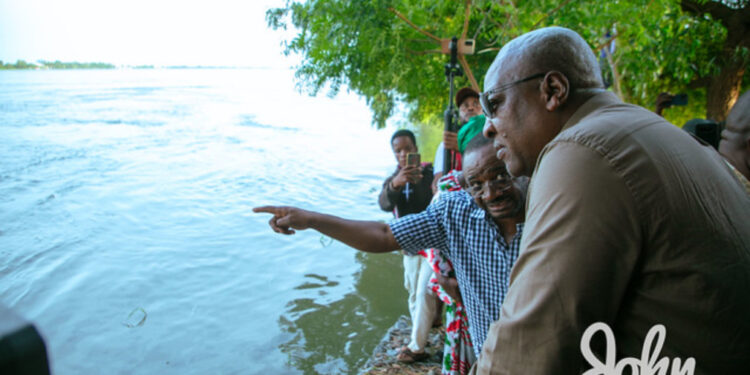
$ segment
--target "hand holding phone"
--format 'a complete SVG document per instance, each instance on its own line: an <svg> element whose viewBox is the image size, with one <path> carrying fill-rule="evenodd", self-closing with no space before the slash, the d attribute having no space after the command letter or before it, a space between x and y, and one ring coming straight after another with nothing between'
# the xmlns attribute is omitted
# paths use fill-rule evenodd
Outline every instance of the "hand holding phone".
<svg viewBox="0 0 750 375"><path fill-rule="evenodd" d="M675 106L684 106L688 104L688 99L687 94L682 93L684 94L678 94L673 96L670 102L670 105Z"/></svg>
<svg viewBox="0 0 750 375"><path fill-rule="evenodd" d="M392 188L400 189L411 183L417 183L421 180L422 176L420 164L421 162L421 158L419 153L409 153L407 156L407 161L406 166L402 168L391 182Z"/></svg>
<svg viewBox="0 0 750 375"><path fill-rule="evenodd" d="M421 155L418 153L408 153L407 156L407 166L419 166L421 162Z"/></svg>

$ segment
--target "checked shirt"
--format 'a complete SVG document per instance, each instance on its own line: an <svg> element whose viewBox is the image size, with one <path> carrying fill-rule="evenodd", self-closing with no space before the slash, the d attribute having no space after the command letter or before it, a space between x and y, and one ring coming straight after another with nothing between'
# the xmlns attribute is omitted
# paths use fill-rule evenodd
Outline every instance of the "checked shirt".
<svg viewBox="0 0 750 375"><path fill-rule="evenodd" d="M517 224L517 232L510 245L506 243L497 226L488 214L475 203L472 197L465 190L447 193L427 207L425 211L393 220L389 224L392 233L403 250L412 255L425 248L437 248L452 262L464 304L467 310L469 325L469 331L477 358L487 334L490 324L499 318L501 305L507 293L512 266L518 257L519 253L523 224Z"/></svg>

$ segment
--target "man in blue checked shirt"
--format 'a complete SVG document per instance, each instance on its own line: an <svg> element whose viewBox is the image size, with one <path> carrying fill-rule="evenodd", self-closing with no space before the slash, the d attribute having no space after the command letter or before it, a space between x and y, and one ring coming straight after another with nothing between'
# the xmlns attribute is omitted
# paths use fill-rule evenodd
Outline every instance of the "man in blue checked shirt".
<svg viewBox="0 0 750 375"><path fill-rule="evenodd" d="M490 324L497 319L508 288L511 269L519 254L524 217L525 196L528 181L525 177L511 178L503 162L496 158L492 142L480 134L468 144L463 157L464 162L463 171L467 189L445 194L421 212L396 219L387 224L373 221L356 221L290 207L267 206L254 208L253 211L274 214L268 223L276 233L294 234L296 230L312 228L361 251L381 253L402 249L408 253L414 253L425 248L438 248L454 265L460 293L467 311L470 333L477 358Z"/></svg>

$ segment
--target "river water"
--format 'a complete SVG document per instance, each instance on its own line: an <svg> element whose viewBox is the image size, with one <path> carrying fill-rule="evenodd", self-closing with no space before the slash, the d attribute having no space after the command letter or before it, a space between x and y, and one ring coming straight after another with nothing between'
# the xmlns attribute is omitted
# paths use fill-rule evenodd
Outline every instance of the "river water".
<svg viewBox="0 0 750 375"><path fill-rule="evenodd" d="M0 304L34 323L45 339L53 374L236 374L357 373L396 318L407 312L400 254L365 255L310 230L286 237L273 233L267 226L268 215L252 214L251 207L268 204L290 204L353 218L386 220L391 216L377 208L380 183L395 163L388 147L391 130L374 130L365 104L352 96L310 98L295 91L291 71L267 69L0 71Z"/></svg>

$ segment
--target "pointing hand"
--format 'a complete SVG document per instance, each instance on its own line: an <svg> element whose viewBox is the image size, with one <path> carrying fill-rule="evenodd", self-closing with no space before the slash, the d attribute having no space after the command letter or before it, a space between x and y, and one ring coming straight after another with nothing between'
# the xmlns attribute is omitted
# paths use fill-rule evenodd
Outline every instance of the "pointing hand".
<svg viewBox="0 0 750 375"><path fill-rule="evenodd" d="M310 213L307 211L293 207L281 206L263 206L253 208L253 212L258 213L269 213L274 216L269 221L269 225L275 232L283 234L290 235L295 233L294 229L301 230L309 228Z"/></svg>

